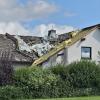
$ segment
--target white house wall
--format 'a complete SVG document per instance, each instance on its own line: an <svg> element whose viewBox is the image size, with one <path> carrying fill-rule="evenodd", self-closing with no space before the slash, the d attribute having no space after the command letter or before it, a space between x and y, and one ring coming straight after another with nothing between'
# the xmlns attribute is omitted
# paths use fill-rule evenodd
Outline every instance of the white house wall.
<svg viewBox="0 0 100 100"><path fill-rule="evenodd" d="M67 62L67 51L66 53L67 49L66 47L65 49L64 49L51 57L41 65L44 67L45 69L45 67L49 67L54 66L58 64L66 64Z"/></svg>
<svg viewBox="0 0 100 100"><path fill-rule="evenodd" d="M90 34L85 37L86 38L85 41L81 42L82 41L79 41L68 48L68 63L70 63L74 61L79 61L81 58L81 47L91 47L92 49L92 55L91 56L93 61L99 62L100 60L100 58L98 54L98 51L100 51L100 30L98 29L95 30L90 33Z"/></svg>

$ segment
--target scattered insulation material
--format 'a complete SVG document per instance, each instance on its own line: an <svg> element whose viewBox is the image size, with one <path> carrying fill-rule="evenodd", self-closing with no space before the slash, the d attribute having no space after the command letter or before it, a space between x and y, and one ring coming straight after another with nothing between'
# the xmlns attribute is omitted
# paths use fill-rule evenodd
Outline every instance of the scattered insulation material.
<svg viewBox="0 0 100 100"><path fill-rule="evenodd" d="M54 46L49 44L49 41L45 40L44 39L43 43L37 44L30 46L26 43L23 41L24 40L20 38L20 37L16 35L17 36L13 36L17 39L19 48L20 51L26 51L31 53L33 50L38 53L39 56L41 56L47 53L50 49L54 47Z"/></svg>
<svg viewBox="0 0 100 100"><path fill-rule="evenodd" d="M23 40L24 39L22 39L17 35L15 36L14 36L17 40L18 42L19 50L24 51L31 52L31 50L29 46L28 47L28 43L27 45Z"/></svg>
<svg viewBox="0 0 100 100"><path fill-rule="evenodd" d="M38 53L39 56L41 56L47 53L50 49L54 47L54 46L49 44L49 42L45 43L43 43L34 45L31 47L30 48L34 50L34 51Z"/></svg>
<svg viewBox="0 0 100 100"><path fill-rule="evenodd" d="M29 45L29 43L27 43L19 36L18 35L14 36L17 40L18 42L18 46L20 51L25 51L29 53L34 53L34 52L39 56L41 56L48 53L53 47L54 49L55 43L55 41L58 42L58 38L59 40L57 33L56 35L56 30L51 30L48 32L48 36L44 36L42 39L42 42L37 44ZM69 34L66 34L65 34L62 38L64 38L65 36L66 35L66 38L65 39L67 38ZM62 40L64 39L60 39Z"/></svg>

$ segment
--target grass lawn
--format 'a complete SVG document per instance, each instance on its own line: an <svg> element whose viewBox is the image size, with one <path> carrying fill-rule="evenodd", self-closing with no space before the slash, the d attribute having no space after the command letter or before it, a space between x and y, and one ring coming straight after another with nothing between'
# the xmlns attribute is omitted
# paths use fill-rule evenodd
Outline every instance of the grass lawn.
<svg viewBox="0 0 100 100"><path fill-rule="evenodd" d="M100 96L95 96L93 97L82 97L70 98L61 98L49 99L24 99L27 100L100 100Z"/></svg>

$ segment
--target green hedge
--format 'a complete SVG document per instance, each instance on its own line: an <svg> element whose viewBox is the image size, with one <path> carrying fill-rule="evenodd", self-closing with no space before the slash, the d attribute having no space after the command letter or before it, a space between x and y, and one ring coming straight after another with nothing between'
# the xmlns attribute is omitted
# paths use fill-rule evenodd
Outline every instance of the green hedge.
<svg viewBox="0 0 100 100"><path fill-rule="evenodd" d="M77 87L78 88L99 88L100 82L100 67L98 64L97 66L95 62L86 61L84 60L79 62L75 62L73 63L68 65L66 70L68 70L68 76L66 77L75 88Z"/></svg>
<svg viewBox="0 0 100 100"><path fill-rule="evenodd" d="M21 98L20 99L24 97L24 95L22 89L20 87L10 86L2 86L4 87L0 87L0 100L6 100L17 99Z"/></svg>
<svg viewBox="0 0 100 100"><path fill-rule="evenodd" d="M26 99L31 98L31 99L36 98L45 98L66 97L83 96L96 95L100 95L100 66L96 64L94 63L96 62L85 61L82 61L78 62L74 62L66 66L58 65L54 67L52 67L48 69L43 69L39 67L30 68L26 68L18 69L15 71L13 79L14 79L14 84L13 82L12 86L0 87L0 97L3 98L22 98Z"/></svg>
<svg viewBox="0 0 100 100"><path fill-rule="evenodd" d="M15 85L22 88L24 92L26 97L24 98L42 98L40 97L44 98L53 97L58 97L58 90L56 84L57 86L57 82L59 79L59 77L54 74L49 70L48 69L44 69L37 67L33 67L35 68L31 68L27 69L29 68L20 69L15 72L15 79L14 77L15 81Z"/></svg>
<svg viewBox="0 0 100 100"><path fill-rule="evenodd" d="M59 85L63 88L60 88L60 91L65 91L63 92L65 93L61 92L63 93L60 95L64 96L62 95L71 96L77 96L92 95L100 94L100 66L98 65L94 62L83 60L79 62L74 62L66 66L59 65L52 68L51 67L52 72L56 75L60 75L60 77L62 80L62 84L59 83ZM67 84L65 83L69 83L69 91L66 90L66 85L63 84ZM89 91L86 90L90 89L89 90Z"/></svg>

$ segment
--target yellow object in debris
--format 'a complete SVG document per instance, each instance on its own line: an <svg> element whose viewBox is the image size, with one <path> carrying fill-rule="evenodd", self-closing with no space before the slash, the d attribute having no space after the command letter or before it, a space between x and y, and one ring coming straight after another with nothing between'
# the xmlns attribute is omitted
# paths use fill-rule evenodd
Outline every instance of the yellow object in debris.
<svg viewBox="0 0 100 100"><path fill-rule="evenodd" d="M75 31L72 35L72 37L76 36L77 33Z"/></svg>
<svg viewBox="0 0 100 100"><path fill-rule="evenodd" d="M71 39L69 39L65 41L64 40L65 44L67 44L71 43Z"/></svg>

